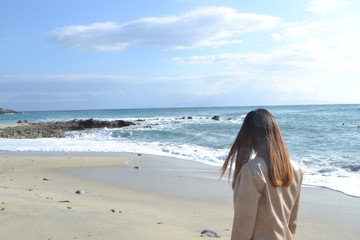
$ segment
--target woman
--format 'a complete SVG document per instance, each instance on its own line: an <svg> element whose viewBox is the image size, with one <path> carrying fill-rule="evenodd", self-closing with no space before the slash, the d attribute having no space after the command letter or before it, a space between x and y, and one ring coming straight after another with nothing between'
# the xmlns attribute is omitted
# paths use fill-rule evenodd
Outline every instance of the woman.
<svg viewBox="0 0 360 240"><path fill-rule="evenodd" d="M221 177L230 166L229 179L234 162L235 166L232 185L234 194L234 216L231 240L292 240L296 229L296 223L302 178L302 172L300 168L290 160L282 135L274 117L266 109L257 109L248 113L223 165ZM256 154L255 159L250 160L253 151Z"/></svg>

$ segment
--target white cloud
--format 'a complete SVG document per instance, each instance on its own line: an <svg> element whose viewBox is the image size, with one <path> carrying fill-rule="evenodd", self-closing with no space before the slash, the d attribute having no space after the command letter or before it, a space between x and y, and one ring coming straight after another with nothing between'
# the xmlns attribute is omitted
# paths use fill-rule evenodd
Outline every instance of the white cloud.
<svg viewBox="0 0 360 240"><path fill-rule="evenodd" d="M132 45L143 45L155 47L163 49L181 49L194 48L206 46L217 46L227 44L241 43L241 39L230 39L238 36L241 34L271 28L277 24L279 19L271 16L247 13L239 13L235 9L224 7L202 7L180 15L158 18L144 18L134 21L122 24L114 22L96 23L86 26L70 26L58 28L49 33L51 43L64 47L85 50L108 51L119 50Z"/></svg>
<svg viewBox="0 0 360 240"><path fill-rule="evenodd" d="M307 65L312 68L319 68L331 70L338 69L344 70L347 69L358 69L360 62L360 31L358 30L356 21L352 23L349 19L339 20L339 19L332 22L298 22L290 24L284 26L286 31L285 35L289 42L287 49L294 51L302 52L303 56L307 56Z"/></svg>
<svg viewBox="0 0 360 240"><path fill-rule="evenodd" d="M270 34L270 38L271 36L274 40L281 41L282 39L282 35L277 33L272 33L274 34Z"/></svg>
<svg viewBox="0 0 360 240"><path fill-rule="evenodd" d="M186 81L188 86L189 87L187 91L197 96L213 96L225 94L230 94L238 90L245 83L249 81L248 74L243 72L215 72L215 73L199 75L191 76L177 79L181 81Z"/></svg>
<svg viewBox="0 0 360 240"><path fill-rule="evenodd" d="M299 70L307 69L311 70L315 69L344 70L358 69L360 62L360 32L356 27L358 20L345 19L343 20L335 20L332 22L294 22L281 25L283 32L281 36L281 46L269 48L265 51L255 51L239 53L227 53L208 55L199 55L187 57L175 57L171 59L181 64L214 64L215 66L238 71L249 71L246 69L255 69L259 72L264 72L275 69L285 71L298 69Z"/></svg>
<svg viewBox="0 0 360 240"><path fill-rule="evenodd" d="M308 8L304 9L307 11L317 12L322 13L326 13L333 10L346 5L350 4L350 2L349 1L339 0L313 0Z"/></svg>
<svg viewBox="0 0 360 240"><path fill-rule="evenodd" d="M117 94L119 88L123 93L127 92L134 93L134 87L145 94L150 89L157 89L159 83L162 87L167 83L167 91L181 91L181 89L185 92L197 95L218 95L226 92L238 86L247 79L247 74L240 72L216 72L209 74L192 75L181 77L155 77L141 78L112 75L84 74L64 75L0 75L0 93L1 91L1 84L5 84L17 86L24 86L17 88L16 94L22 92L26 92L26 94L39 95L40 93L35 86L41 86L51 91L46 93L58 95L64 93L68 96L92 95L94 96L98 93L101 95L115 93ZM89 83L99 85L98 89L90 92L87 86ZM33 85L33 90L28 88ZM50 87L55 85L60 87Z"/></svg>
<svg viewBox="0 0 360 240"><path fill-rule="evenodd" d="M7 81L8 82L15 82L13 81L20 82L75 82L98 81L105 81L120 82L124 83L129 82L135 82L136 78L125 76L117 75L95 74L51 74L53 75L47 74L39 74L35 75L0 75L0 83Z"/></svg>
<svg viewBox="0 0 360 240"><path fill-rule="evenodd" d="M178 56L172 59L180 64L189 65L201 64L210 66L216 70L241 71L244 75L241 86L235 85L239 90L245 86L249 89L255 89L259 93L263 88L265 95L272 96L282 102L290 101L320 103L329 102L336 103L344 103L359 102L360 98L357 91L360 87L360 83L358 79L360 75L360 31L357 27L358 19L348 19L338 19L328 22L319 21L315 22L306 22L306 21L283 24L279 30L282 36L281 45L274 45L263 51L258 50L238 53L227 53L208 55L199 55L187 57ZM251 86L246 85L251 81Z"/></svg>
<svg viewBox="0 0 360 240"><path fill-rule="evenodd" d="M293 67L297 67L302 66L307 64L307 56L302 53L302 52L295 49L290 49L282 48L284 49L271 50L264 52L231 53L227 53L204 56L192 56L187 58L177 57L171 59L181 64L214 64L219 67L222 67L228 69L234 69L246 71L254 70L258 71L271 70L271 68L277 69L286 67L289 71Z"/></svg>

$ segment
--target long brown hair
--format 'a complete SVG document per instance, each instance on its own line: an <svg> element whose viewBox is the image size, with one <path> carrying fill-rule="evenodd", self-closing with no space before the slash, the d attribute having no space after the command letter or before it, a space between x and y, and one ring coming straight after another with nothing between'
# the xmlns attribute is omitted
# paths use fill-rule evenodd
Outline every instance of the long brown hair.
<svg viewBox="0 0 360 240"><path fill-rule="evenodd" d="M230 180L232 167L235 161L235 170L234 170L232 187L234 188L236 180L243 165L248 162L253 151L264 159L269 169L268 174L274 187L289 187L293 182L293 171L287 149L278 125L272 114L265 109L256 109L248 113L245 118L236 139L230 149L221 170L221 178L225 173L230 165L229 176Z"/></svg>

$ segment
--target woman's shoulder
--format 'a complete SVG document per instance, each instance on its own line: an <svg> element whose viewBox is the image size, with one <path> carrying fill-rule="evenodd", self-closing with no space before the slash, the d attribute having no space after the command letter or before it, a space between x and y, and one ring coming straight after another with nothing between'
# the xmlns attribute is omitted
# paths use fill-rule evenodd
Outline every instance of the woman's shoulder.
<svg viewBox="0 0 360 240"><path fill-rule="evenodd" d="M267 169L267 165L265 161L261 156L257 155L255 157L250 160L246 163L243 165L249 168L260 168L258 167L262 168L266 167Z"/></svg>
<svg viewBox="0 0 360 240"><path fill-rule="evenodd" d="M267 174L268 169L267 165L265 161L262 157L258 156L256 156L243 165L242 170L251 172L252 174L262 178L263 179L265 179L265 177Z"/></svg>
<svg viewBox="0 0 360 240"><path fill-rule="evenodd" d="M291 162L295 176L296 177L301 181L302 181L303 173L301 168L300 167L295 161L291 160Z"/></svg>

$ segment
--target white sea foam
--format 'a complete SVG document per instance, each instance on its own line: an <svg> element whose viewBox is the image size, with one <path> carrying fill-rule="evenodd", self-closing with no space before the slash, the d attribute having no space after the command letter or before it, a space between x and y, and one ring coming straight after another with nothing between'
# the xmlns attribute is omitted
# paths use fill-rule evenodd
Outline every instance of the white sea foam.
<svg viewBox="0 0 360 240"><path fill-rule="evenodd" d="M315 186L324 187L331 189L336 190L349 195L360 197L360 179L358 175L345 173L343 174L336 173L318 174L311 172L304 174L304 178L303 183L304 184Z"/></svg>
<svg viewBox="0 0 360 240"><path fill-rule="evenodd" d="M220 165L221 159L225 156L226 150L215 150L204 147L200 147L195 145L185 144L179 144L163 143L155 141L147 142L132 142L127 140L121 141L109 137L106 129L100 132L90 131L84 132L72 137L62 138L30 139L0 139L0 150L11 151L25 151L68 152L128 152L148 154L169 156L193 160L213 165Z"/></svg>
<svg viewBox="0 0 360 240"><path fill-rule="evenodd" d="M343 168L329 165L330 164L325 161L317 163L319 164L299 163L304 173L303 184L321 187L325 187L331 189L336 190L349 195L356 196L360 197L360 176L358 172L349 171ZM317 158L315 159L322 159L318 156Z"/></svg>
<svg viewBox="0 0 360 240"><path fill-rule="evenodd" d="M231 144L234 139L245 116L245 114L251 109L247 107L231 108L160 109L88 111L34 112L25 113L20 117L31 122L40 121L66 121L74 119L119 120L134 121L136 125L119 129L92 130L80 132L69 132L67 138L57 139L0 139L0 150L17 151L80 152L127 152L170 156L192 160L214 165L221 166ZM268 108L277 118L292 157L304 169L304 184L326 187L340 191L351 195L360 196L360 157L359 146L360 138L358 126L358 105L340 105L338 106L292 106L272 107ZM0 122L15 122L20 119L14 115L0 116ZM215 115L220 115L220 121L215 121L210 118Z"/></svg>
<svg viewBox="0 0 360 240"><path fill-rule="evenodd" d="M98 132L90 131L78 135L74 137L61 138L33 139L0 139L0 150L13 151L33 151L56 152L127 152L167 156L192 160L215 166L221 166L227 154L227 149L218 149L218 150L187 144L180 144L162 143L157 141L153 142L143 142L119 141L109 138L107 129ZM343 193L355 196L360 196L360 179L358 173L354 173L341 169L335 167L331 168L316 169L305 165L300 164L304 172L304 178L303 183L309 185L325 187L343 192Z"/></svg>

